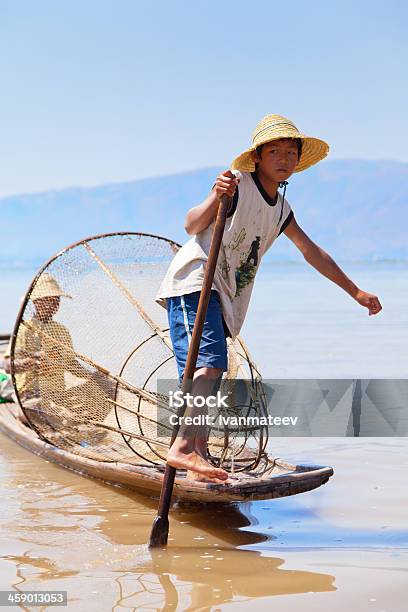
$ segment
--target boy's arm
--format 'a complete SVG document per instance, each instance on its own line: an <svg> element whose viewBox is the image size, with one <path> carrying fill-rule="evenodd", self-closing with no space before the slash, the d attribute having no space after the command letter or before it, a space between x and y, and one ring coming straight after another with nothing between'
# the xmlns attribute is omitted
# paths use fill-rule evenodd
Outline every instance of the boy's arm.
<svg viewBox="0 0 408 612"><path fill-rule="evenodd" d="M208 227L215 218L217 214L220 200L222 195L227 194L231 199L234 195L239 179L228 170L219 175L216 180L214 187L206 199L200 204L190 209L186 215L185 224L185 230L190 235L194 235L199 233Z"/></svg>
<svg viewBox="0 0 408 612"><path fill-rule="evenodd" d="M331 280L343 289L361 305L369 308L369 315L377 314L381 311L382 307L377 296L366 292L358 288L346 275L331 257L323 249L313 242L297 223L294 217L283 233L293 242L303 255L305 260L322 274Z"/></svg>

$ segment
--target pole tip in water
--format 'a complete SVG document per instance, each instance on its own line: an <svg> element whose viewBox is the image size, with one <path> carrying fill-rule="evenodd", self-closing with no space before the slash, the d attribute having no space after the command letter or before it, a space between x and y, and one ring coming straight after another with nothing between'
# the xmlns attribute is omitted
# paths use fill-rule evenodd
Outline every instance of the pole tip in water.
<svg viewBox="0 0 408 612"><path fill-rule="evenodd" d="M166 518L159 516L157 516L154 521L151 532L150 537L149 544L149 548L158 548L165 547L167 544L169 528L169 522L167 516Z"/></svg>

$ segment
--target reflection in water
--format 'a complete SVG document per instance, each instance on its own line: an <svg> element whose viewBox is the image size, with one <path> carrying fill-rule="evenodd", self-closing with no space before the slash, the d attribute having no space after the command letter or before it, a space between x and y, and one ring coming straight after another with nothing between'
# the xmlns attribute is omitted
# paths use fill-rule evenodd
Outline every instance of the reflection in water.
<svg viewBox="0 0 408 612"><path fill-rule="evenodd" d="M277 594L334 591L333 576L318 573L282 569L283 558L264 557L257 551L238 550L243 546L254 546L274 540L276 536L257 532L257 520L251 513L251 504L231 505L201 504L175 505L172 514L172 540L169 549L149 552L146 544L151 523L156 512L157 500L81 478L38 460L44 472L37 472L32 481L27 481L27 462L16 463L3 481L3 490L12 502L17 498L16 518L3 522L4 533L9 528L23 549L20 554L6 554L1 558L15 564L16 578L7 588L24 589L58 588L66 589L71 599L74 584L92 576L96 577L103 571L104 582L110 579L107 609L139 609L145 606L166 610L207 609L211 606L231 601L236 597L253 598Z"/></svg>
<svg viewBox="0 0 408 612"><path fill-rule="evenodd" d="M47 580L60 578L77 575L78 571L66 571L62 572L57 570L56 563L45 557L33 557L28 551L21 555L5 555L0 558L15 564L16 578L11 583L6 586L6 590L13 590L17 593L23 593L26 591L32 590L30 582L30 578L33 576L40 580ZM20 609L29 611L29 607L19 604ZM52 590L53 587L51 583L46 588Z"/></svg>
<svg viewBox="0 0 408 612"><path fill-rule="evenodd" d="M55 562L45 557L32 557L28 551L24 555L6 555L2 557L3 559L14 562L19 570L21 580L20 584L27 579L21 575L23 569L28 570L28 575L33 574L33 569L37 578L43 580L50 580L75 575L79 572L74 570L68 571L60 571ZM12 586L17 586L17 584L13 584Z"/></svg>
<svg viewBox="0 0 408 612"><path fill-rule="evenodd" d="M251 503L232 504L202 503L177 503L173 505L171 514L172 530L177 530L177 536L184 538L182 534L189 528L189 536L194 530L194 536L199 537L195 530L211 534L216 540L236 547L240 546L253 545L276 539L276 536L259 532L252 529L258 524L258 520L251 512ZM148 532L143 529L128 530L123 528L123 520L112 523L109 517L102 517L97 529L117 544L147 544ZM157 499L148 497L121 489L121 495L128 500L124 504L144 516L153 516L157 509ZM90 514L94 514L94 510L90 510ZM251 531L243 531L244 528ZM82 516L85 511L81 511Z"/></svg>
<svg viewBox="0 0 408 612"><path fill-rule="evenodd" d="M166 607L174 600L174 595L180 582L191 584L191 607L186 609L196 610L199 608L229 602L238 597L246 599L276 595L315 592L334 591L334 576L312 572L280 569L285 559L272 557L262 557L260 553L220 548L213 550L202 549L202 554L198 554L196 549L175 547L170 550L152 551L152 562L138 567L135 571L144 575L156 574L164 591ZM131 584L128 576L126 583Z"/></svg>
<svg viewBox="0 0 408 612"><path fill-rule="evenodd" d="M280 558L261 557L259 553L218 549L211 554L203 549L200 555L196 549L174 548L171 550L151 551L151 562L139 566L116 579L119 586L119 597L116 603L118 609L122 606L132 609L138 609L149 603L151 606L160 605L162 610L175 610L179 604L182 610L210 609L214 605L230 602L237 599L244 600L277 595L336 591L333 585L334 577L326 574L294 570L286 570L279 568L285 561Z"/></svg>
<svg viewBox="0 0 408 612"><path fill-rule="evenodd" d="M169 546L167 550L148 551L147 542L158 501L81 477L33 456L0 435L0 585L2 589L59 589L68 591L70 610L89 611L154 609L161 610L210 610L231 602L252 602L256 608L256 599L288 594L319 593L337 594L341 588L339 581L343 566L326 563L329 558L320 556L323 549L334 551L330 561L336 561L337 551L352 550L386 549L390 545L401 546L407 533L392 529L392 522L375 529L342 528L336 520L337 514L327 512L329 490L316 492L305 497L232 505L176 504L172 510ZM302 550L305 556L289 555L289 550ZM357 557L350 557L343 567L354 565ZM334 499L336 510L344 501L338 496ZM319 563L318 572L309 571L313 563ZM383 490L374 488L372 494L381 497ZM342 447L337 455L350 458ZM400 448L394 456L400 461ZM372 450L378 458L378 447ZM372 485L382 486L376 479ZM392 457L387 446L387 458ZM336 587L332 569L336 572ZM347 478L347 492L351 491ZM366 518L366 507L361 506Z"/></svg>

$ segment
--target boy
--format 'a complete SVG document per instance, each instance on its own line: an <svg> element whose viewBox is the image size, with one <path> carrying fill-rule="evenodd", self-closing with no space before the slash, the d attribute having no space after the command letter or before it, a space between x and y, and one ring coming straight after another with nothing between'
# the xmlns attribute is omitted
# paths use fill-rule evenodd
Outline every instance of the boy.
<svg viewBox="0 0 408 612"><path fill-rule="evenodd" d="M188 211L185 223L187 233L194 236L176 254L158 292L157 301L167 308L171 335L180 377L182 379L213 229L220 199L224 193L233 198L228 215L217 265L193 383L193 396L208 387L208 382L218 380L227 368L226 334L234 338L242 327L252 291L254 279L262 257L282 232L296 245L308 263L343 289L361 305L367 307L370 315L378 314L382 307L377 296L359 289L344 273L329 255L309 238L296 222L291 208L285 198L286 182L293 172L302 171L326 157L329 147L324 141L303 135L289 119L276 115L267 115L255 128L251 146L231 163L235 174L228 170L219 175L211 192L204 202ZM228 480L227 472L210 464L207 459L207 438L202 428L182 427L168 454L167 461L172 466L194 472L196 478L219 482ZM279 186L284 186L283 196L277 191Z"/></svg>

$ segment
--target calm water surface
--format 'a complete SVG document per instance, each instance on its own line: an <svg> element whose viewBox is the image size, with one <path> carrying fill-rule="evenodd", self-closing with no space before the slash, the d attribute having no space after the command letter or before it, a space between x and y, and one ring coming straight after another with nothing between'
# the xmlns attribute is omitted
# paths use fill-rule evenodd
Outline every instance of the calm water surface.
<svg viewBox="0 0 408 612"><path fill-rule="evenodd" d="M369 316L366 308L361 306L340 288L308 265L270 264L257 278L252 301L242 333L265 378L408 378L407 348L408 344L408 263L381 263L359 264L347 263L341 264L342 269L362 290L378 295L383 309L377 316Z"/></svg>
<svg viewBox="0 0 408 612"><path fill-rule="evenodd" d="M157 504L157 500L82 477L34 456L0 434L0 585L2 589L60 589L68 591L69 610L267 610L279 603L279 610L343 610L347 605L358 611L402 611L406 592L408 559L407 491L406 480L408 443L406 439L308 439L274 440L272 449L277 455L297 461L314 461L335 466L335 476L328 484L315 491L289 498L219 507L210 505L176 505L172 511L168 550L152 553L146 546Z"/></svg>
<svg viewBox="0 0 408 612"><path fill-rule="evenodd" d="M382 312L376 316L368 316L368 312L337 286L306 264L268 263L263 266L257 277L246 321L242 333L256 362L265 378L408 378L407 346L408 342L408 263L401 262L379 263L342 263L341 268L360 288L378 295L383 306ZM34 268L10 270L4 267L0 277L0 333L10 331L13 327L20 301L36 271Z"/></svg>

